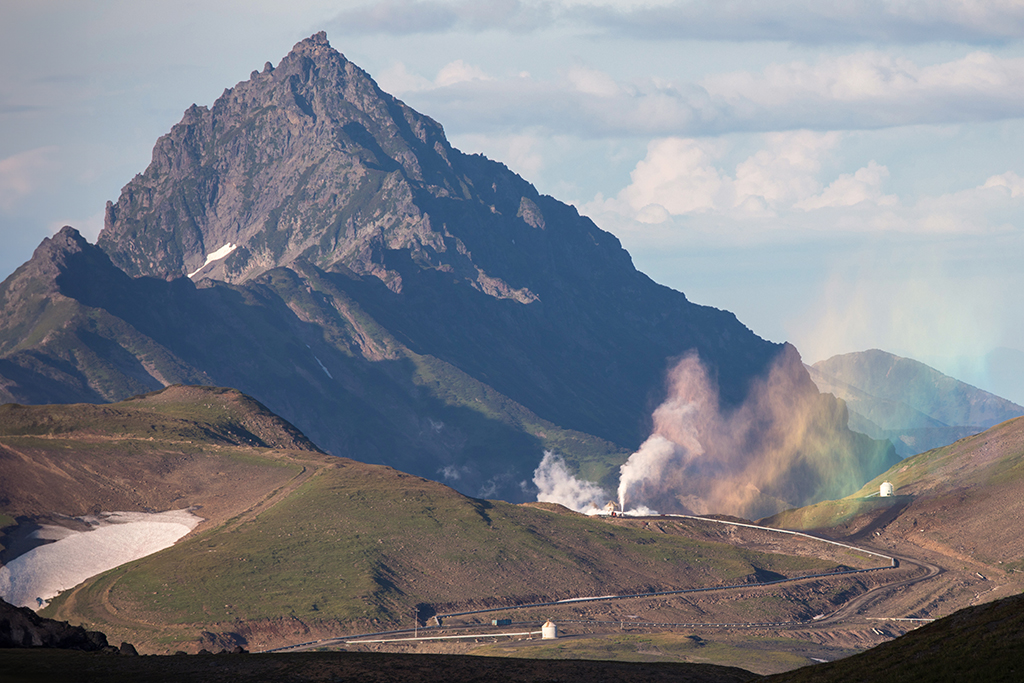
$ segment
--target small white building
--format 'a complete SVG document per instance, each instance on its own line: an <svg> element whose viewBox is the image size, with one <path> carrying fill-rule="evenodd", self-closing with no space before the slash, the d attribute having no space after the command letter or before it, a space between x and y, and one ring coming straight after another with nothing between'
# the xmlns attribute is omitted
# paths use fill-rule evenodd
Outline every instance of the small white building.
<svg viewBox="0 0 1024 683"><path fill-rule="evenodd" d="M542 640L553 639L558 639L557 626L549 620L542 625Z"/></svg>
<svg viewBox="0 0 1024 683"><path fill-rule="evenodd" d="M894 487L892 483L888 481L884 481L880 486L879 497L892 497L894 494Z"/></svg>

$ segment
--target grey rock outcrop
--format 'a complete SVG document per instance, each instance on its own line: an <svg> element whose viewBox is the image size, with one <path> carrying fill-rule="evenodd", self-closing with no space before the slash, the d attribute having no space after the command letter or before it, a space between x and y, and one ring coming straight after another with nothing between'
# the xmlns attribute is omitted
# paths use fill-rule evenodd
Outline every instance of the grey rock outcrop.
<svg viewBox="0 0 1024 683"><path fill-rule="evenodd" d="M21 648L34 647L71 649L87 651L95 651L107 649L108 645L105 633L89 631L79 626L72 626L67 622L62 622L41 617L27 607L16 607L0 599L0 648Z"/></svg>

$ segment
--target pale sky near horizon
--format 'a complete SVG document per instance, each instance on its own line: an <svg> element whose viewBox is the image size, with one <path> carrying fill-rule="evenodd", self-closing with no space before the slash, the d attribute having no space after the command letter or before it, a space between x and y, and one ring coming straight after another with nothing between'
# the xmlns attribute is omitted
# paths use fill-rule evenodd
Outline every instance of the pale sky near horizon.
<svg viewBox="0 0 1024 683"><path fill-rule="evenodd" d="M765 1L436 0L244 2L95 0L91 2L0 0L0 279L24 262L43 238L69 223L95 241L106 201L148 164L153 145L193 102L206 105L267 61L276 64L298 40L325 29L333 46L371 74L383 88L441 123L455 147L503 162L545 192L574 205L621 239L641 270L699 303L727 309L763 338L794 343L809 363L849 351L879 348L926 362L955 376L1024 404L1024 2L956 0Z"/></svg>

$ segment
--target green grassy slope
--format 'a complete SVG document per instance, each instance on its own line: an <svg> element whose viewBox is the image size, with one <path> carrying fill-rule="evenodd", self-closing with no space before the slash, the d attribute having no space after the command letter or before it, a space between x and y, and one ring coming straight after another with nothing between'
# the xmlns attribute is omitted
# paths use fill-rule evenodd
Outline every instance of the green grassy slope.
<svg viewBox="0 0 1024 683"><path fill-rule="evenodd" d="M237 391L210 388L175 387L116 405L0 407L0 513L9 516L77 515L104 510L161 510L190 507L207 520L175 546L101 575L56 598L45 614L92 626L157 651L173 649L207 631L249 634L253 642L280 643L285 634L272 632L280 620L347 633L406 624L415 609L423 621L434 613L583 596L704 586L750 580L763 571L785 574L819 571L836 566L836 562L743 550L723 542L585 517L556 506L521 506L466 497L441 484L394 470L318 453L295 429Z"/></svg>
<svg viewBox="0 0 1024 683"><path fill-rule="evenodd" d="M836 501L829 501L777 514L763 521L773 526L797 529L824 529L840 535L857 536L882 528L892 537L906 540L953 557L964 557L1004 569L1024 568L1024 541L1019 532L1019 521L1024 512L1024 418L1015 418L982 433L909 458L870 481L855 494ZM878 499L877 493L883 480L894 484L896 496Z"/></svg>
<svg viewBox="0 0 1024 683"><path fill-rule="evenodd" d="M423 620L434 613L620 592L638 592L731 583L751 578L758 569L781 573L821 570L835 565L827 561L746 551L728 545L610 525L603 520L492 501L467 498L440 484L385 468L341 459L319 464L314 474L286 497L257 515L230 520L221 526L196 535L163 552L113 570L56 601L46 613L62 619L83 619L110 631L122 626L145 630L145 624L166 625L163 636L193 638L197 630L238 630L236 623L293 617L305 622L333 622L340 632L374 631L407 623L415 608Z"/></svg>

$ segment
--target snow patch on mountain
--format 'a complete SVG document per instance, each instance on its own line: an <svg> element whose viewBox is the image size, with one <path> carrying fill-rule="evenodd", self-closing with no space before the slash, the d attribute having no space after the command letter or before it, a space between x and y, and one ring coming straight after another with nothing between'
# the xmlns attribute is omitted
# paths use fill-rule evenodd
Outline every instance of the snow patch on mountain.
<svg viewBox="0 0 1024 683"><path fill-rule="evenodd" d="M189 533L203 519L186 510L173 510L160 513L114 512L80 518L92 527L88 532L48 526L36 532L37 537L55 541L35 548L0 567L0 597L12 604L37 609L60 592L76 586L92 576L167 548Z"/></svg>
<svg viewBox="0 0 1024 683"><path fill-rule="evenodd" d="M196 275L211 263L222 259L228 256L236 249L238 245L232 243L228 243L206 256L204 264L188 275L189 279Z"/></svg>

